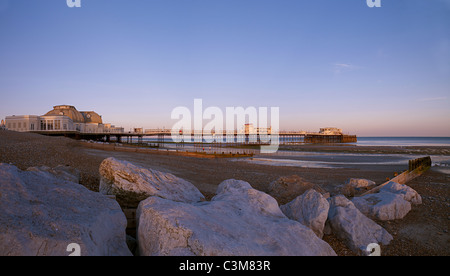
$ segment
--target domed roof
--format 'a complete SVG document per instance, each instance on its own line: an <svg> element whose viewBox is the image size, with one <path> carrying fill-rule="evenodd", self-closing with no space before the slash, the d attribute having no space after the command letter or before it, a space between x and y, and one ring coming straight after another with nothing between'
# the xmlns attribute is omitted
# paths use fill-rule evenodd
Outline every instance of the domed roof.
<svg viewBox="0 0 450 276"><path fill-rule="evenodd" d="M85 123L93 123L102 124L102 117L100 115L93 111L83 111L81 112L84 117L85 121Z"/></svg>
<svg viewBox="0 0 450 276"><path fill-rule="evenodd" d="M84 123L85 119L83 115L73 106L67 105L58 105L60 106L55 106L53 107L54 109L46 113L44 116L55 115L63 115L68 117L71 118L74 123Z"/></svg>

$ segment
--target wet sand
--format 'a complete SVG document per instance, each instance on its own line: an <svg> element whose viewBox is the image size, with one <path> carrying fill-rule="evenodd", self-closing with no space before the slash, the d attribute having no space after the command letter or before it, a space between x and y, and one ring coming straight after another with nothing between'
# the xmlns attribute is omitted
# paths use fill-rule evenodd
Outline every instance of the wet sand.
<svg viewBox="0 0 450 276"><path fill-rule="evenodd" d="M81 184L94 191L98 191L99 180L98 169L103 159L112 156L165 172L170 172L193 183L208 199L213 196L218 185L224 180L232 178L247 181L255 188L266 192L270 183L280 177L296 174L309 181L322 187L333 195L339 192L338 186L351 177L370 179L380 184L392 177L400 168L389 166L329 169L331 168L310 168L286 166L275 166L256 164L251 162L231 160L227 158L204 158L187 156L98 150L85 147L81 142L62 137L48 137L35 134L0 131L0 163L12 163L21 169L44 165L52 167L59 165L68 165L81 170ZM423 205L414 206L412 210L404 219L391 222L378 222L394 236L394 240L388 247L382 247L382 255L450 255L450 184L450 175L442 173L433 168L420 177L407 184L414 188L423 198ZM450 149L445 147L412 147L404 148L312 145L296 150L314 152L340 152L390 154L396 153L420 155L427 155L432 152L444 156L450 154ZM333 234L324 238L335 250L340 255L353 255Z"/></svg>

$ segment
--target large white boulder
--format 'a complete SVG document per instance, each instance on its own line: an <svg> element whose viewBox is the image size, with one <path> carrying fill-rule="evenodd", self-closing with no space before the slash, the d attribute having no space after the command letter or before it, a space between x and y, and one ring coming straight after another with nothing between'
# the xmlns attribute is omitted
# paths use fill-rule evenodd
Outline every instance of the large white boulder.
<svg viewBox="0 0 450 276"><path fill-rule="evenodd" d="M280 208L287 217L294 220L298 221L302 224L310 228L319 238L323 238L323 232L326 220L327 220L329 209L329 204L326 198L312 188L303 194L299 196L292 201L284 205L280 206Z"/></svg>
<svg viewBox="0 0 450 276"><path fill-rule="evenodd" d="M53 174L44 170L21 171L17 167L0 163L0 256L67 256L72 253L78 254L82 256L131 255L126 243L126 218L117 202L99 193L90 191L82 185L57 177ZM75 247L75 252L70 251Z"/></svg>
<svg viewBox="0 0 450 276"><path fill-rule="evenodd" d="M288 219L281 211L275 199L268 195L251 187L246 181L228 180L221 183L217 190L217 195L209 202L190 203L177 202L153 196L148 198L140 203L137 211L138 225L137 235L140 255L174 255L219 256L314 255L336 255L329 245L315 235L313 231L298 222Z"/></svg>
<svg viewBox="0 0 450 276"><path fill-rule="evenodd" d="M365 255L367 252L367 247L372 243L388 245L393 238L386 230L367 217L358 210L351 201L341 194L330 198L330 207L328 217L328 222L332 232L339 238L354 252L358 254Z"/></svg>
<svg viewBox="0 0 450 276"><path fill-rule="evenodd" d="M414 205L419 205L422 203L422 199L420 195L415 190L408 186L404 184L400 184L396 182L391 181L385 185L380 189L380 193L384 192L388 192L398 194L402 196L404 200L408 201L409 202Z"/></svg>
<svg viewBox="0 0 450 276"><path fill-rule="evenodd" d="M174 201L194 203L205 199L201 193L194 185L187 181L170 174L138 166L126 161L122 161L111 157L104 160L101 164L99 169L100 175L100 192L104 194L115 195L121 205L126 206L136 207L140 201L145 199L150 196L156 196Z"/></svg>
<svg viewBox="0 0 450 276"><path fill-rule="evenodd" d="M411 209L411 205L408 201L404 200L401 195L388 192L379 192L381 193L369 194L359 197L355 197L351 200L357 208L364 214L369 217L380 220L384 221L389 220L401 219L406 216Z"/></svg>
<svg viewBox="0 0 450 276"><path fill-rule="evenodd" d="M370 217L380 220L390 220L401 219L405 217L411 209L411 204L421 204L422 202L421 196L413 189L406 185L397 183L391 181L385 185L376 193L353 198L352 201L361 212Z"/></svg>

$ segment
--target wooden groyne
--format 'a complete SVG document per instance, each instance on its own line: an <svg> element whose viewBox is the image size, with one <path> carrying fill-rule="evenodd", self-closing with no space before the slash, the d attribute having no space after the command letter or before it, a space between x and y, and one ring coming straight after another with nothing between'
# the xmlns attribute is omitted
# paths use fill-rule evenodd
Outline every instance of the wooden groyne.
<svg viewBox="0 0 450 276"><path fill-rule="evenodd" d="M419 169L426 169L430 167L431 167L432 163L430 155L426 157L420 158L412 160L409 161L409 167L408 171L410 172Z"/></svg>
<svg viewBox="0 0 450 276"><path fill-rule="evenodd" d="M157 155L173 155L193 157L204 158L229 158L252 157L254 155L252 151L246 151L243 149L240 151L219 151L205 150L187 151L175 149L171 149L144 147L138 146L109 143L99 143L81 142L82 145L88 148L109 151L132 152L141 153L145 153Z"/></svg>
<svg viewBox="0 0 450 276"><path fill-rule="evenodd" d="M409 160L409 169L393 178L378 186L362 194L361 196L365 196L364 195L378 192L382 187L386 185L390 182L395 182L401 184L405 184L410 181L420 176L429 169L432 165L431 156L420 158L412 160Z"/></svg>

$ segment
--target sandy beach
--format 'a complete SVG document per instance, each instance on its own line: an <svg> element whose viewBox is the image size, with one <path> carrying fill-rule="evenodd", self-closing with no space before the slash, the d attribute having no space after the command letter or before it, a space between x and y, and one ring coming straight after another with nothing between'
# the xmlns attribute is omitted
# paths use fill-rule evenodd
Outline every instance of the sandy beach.
<svg viewBox="0 0 450 276"><path fill-rule="evenodd" d="M62 165L68 165L81 171L81 184L94 191L98 191L99 179L98 171L100 163L107 157L113 157L165 172L169 172L194 184L208 199L213 196L218 185L224 180L233 178L249 182L254 188L266 192L270 183L282 176L298 175L310 182L318 185L333 195L339 192L338 186L342 184L349 178L366 178L381 184L401 170L404 166L380 166L376 168L369 165L352 168L313 168L293 166L274 166L249 162L248 158L240 160L235 158L206 158L178 155L114 151L89 148L82 142L62 137L48 137L35 134L0 131L0 163L10 163L22 169L44 165L51 167ZM395 238L390 245L382 248L382 255L450 255L450 176L434 167L421 176L407 184L414 189L423 197L423 205L414 206L412 210L404 219L388 222L378 222ZM286 147L280 149L287 151L336 153L397 154L450 156L450 147L377 147L308 145L300 148ZM352 255L351 251L331 234L323 238L331 245L338 255ZM259 155L251 158L260 158Z"/></svg>

